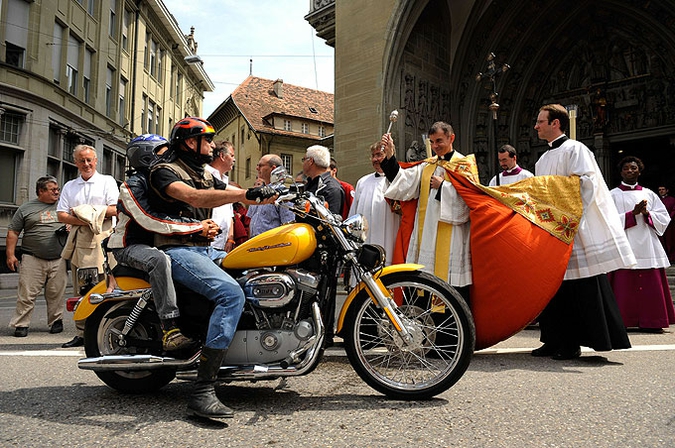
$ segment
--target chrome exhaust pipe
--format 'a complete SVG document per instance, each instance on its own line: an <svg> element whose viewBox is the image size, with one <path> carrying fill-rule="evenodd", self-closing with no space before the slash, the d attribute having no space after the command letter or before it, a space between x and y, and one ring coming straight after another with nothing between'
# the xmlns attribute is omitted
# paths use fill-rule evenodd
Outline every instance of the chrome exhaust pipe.
<svg viewBox="0 0 675 448"><path fill-rule="evenodd" d="M322 320L318 303L312 303L312 315L317 333L305 344L292 353L279 364L273 365L221 366L218 377L222 380L257 380L272 379L278 377L301 376L314 366L318 359L325 336L325 327ZM199 351L188 359L184 360L153 355L109 355L91 358L83 358L78 361L78 368L85 370L100 371L140 371L171 368L181 371L177 375L178 379L194 380L196 376L196 366L202 351ZM296 365L302 353L307 353L306 358Z"/></svg>
<svg viewBox="0 0 675 448"><path fill-rule="evenodd" d="M78 368L85 370L100 371L138 371L169 368L176 369L188 369L196 365L202 351L198 351L188 359L177 359L170 357L164 357L152 355L112 355L90 358L83 358L78 361Z"/></svg>
<svg viewBox="0 0 675 448"><path fill-rule="evenodd" d="M318 360L325 337L325 328L321 316L320 309L317 303L312 303L312 312L313 320L317 330L317 334L307 342L304 346L299 348L278 364L264 365L223 365L219 370L218 379L224 381L244 381L269 380L284 377L302 376L315 365ZM177 373L176 378L184 380L196 380L197 373L196 370L185 370ZM287 362L297 362L297 358L307 351L306 358L299 363L294 365L288 365Z"/></svg>

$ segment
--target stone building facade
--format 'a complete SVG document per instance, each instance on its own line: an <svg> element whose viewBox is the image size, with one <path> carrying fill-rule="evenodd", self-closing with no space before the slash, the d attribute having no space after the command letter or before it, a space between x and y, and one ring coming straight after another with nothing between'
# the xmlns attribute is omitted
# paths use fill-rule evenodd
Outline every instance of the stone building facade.
<svg viewBox="0 0 675 448"><path fill-rule="evenodd" d="M80 143L90 144L98 150L98 172L113 175L120 183L125 177L125 146L131 137L148 132L167 135L176 121L187 115L201 115L204 92L214 90L213 84L200 64L187 64L185 57L194 56L197 48L194 31L185 36L161 0L55 0L51 1L5 0L0 3L0 154L0 247L0 271L5 270L4 241L9 221L18 206L35 195L35 180L46 174L55 175L61 184L79 175L71 157L74 146Z"/></svg>
<svg viewBox="0 0 675 448"><path fill-rule="evenodd" d="M474 153L480 165L481 179L486 183L497 171L495 148L508 142L518 148L520 164L532 171L538 156L546 150L545 142L539 140L533 127L539 106L553 102L577 107L576 136L594 151L610 187L619 181L616 165L623 155L641 156L647 167L640 180L651 189L662 183L675 190L675 172L672 168L675 142L675 3L669 0L585 0L513 1L471 0L381 0L377 2L356 2L313 0L306 18L315 28L319 36L335 47L335 149L343 178L352 182L367 171L367 147L386 130L390 111L397 108L400 116L392 131L401 160L424 145L422 139L430 124L437 120L449 121L457 132L456 148L465 154ZM485 76L489 66L486 57L493 52L496 69L493 85ZM499 107L496 121L489 107L493 90Z"/></svg>

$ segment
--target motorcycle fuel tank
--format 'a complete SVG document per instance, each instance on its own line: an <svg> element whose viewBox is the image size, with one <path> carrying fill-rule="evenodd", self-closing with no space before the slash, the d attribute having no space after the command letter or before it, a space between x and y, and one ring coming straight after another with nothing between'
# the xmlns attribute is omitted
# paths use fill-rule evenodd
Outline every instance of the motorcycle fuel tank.
<svg viewBox="0 0 675 448"><path fill-rule="evenodd" d="M317 242L314 230L310 225L302 223L293 223L284 225L267 231L250 239L232 251L223 259L222 266L227 269L243 270L273 266L287 266L297 264L309 258L314 252L317 246Z"/></svg>

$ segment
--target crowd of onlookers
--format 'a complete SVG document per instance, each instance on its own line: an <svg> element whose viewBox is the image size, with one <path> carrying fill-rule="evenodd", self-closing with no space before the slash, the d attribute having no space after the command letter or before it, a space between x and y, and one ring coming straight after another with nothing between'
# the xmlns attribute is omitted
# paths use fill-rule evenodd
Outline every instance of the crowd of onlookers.
<svg viewBox="0 0 675 448"><path fill-rule="evenodd" d="M470 302L471 264L469 212L446 173L443 164L464 157L453 149L454 131L450 125L440 122L430 129L429 138L435 158L409 165L396 162L394 141L388 133L368 148L374 171L360 178L354 186L339 179L337 164L327 148L317 145L307 148L296 181L304 184L306 190L322 196L332 212L345 218L359 212L371 222L368 242L385 248L387 264L418 261L430 272L446 280ZM583 240L575 241L569 269L564 281L600 277L600 291L605 287L605 273L625 327L657 332L675 322L664 268L675 260L675 226L670 222L675 213L675 200L662 185L656 194L637 182L645 167L637 157L627 157L620 162L621 184L609 192L589 148L565 136L569 120L557 107L542 108L535 129L552 147L537 163L535 174L580 175L586 221L616 214L606 226L610 235L619 224L624 246L586 261L597 266L579 267L586 257L582 252L584 244L605 244L600 225ZM97 266L103 279L102 241L114 233L123 200L114 178L96 172L97 156L94 147L79 144L72 154L80 175L60 188L54 176L41 177L36 184L36 198L21 205L14 215L7 234L7 264L11 271L20 271L16 312L9 325L17 337L27 336L36 297L44 291L47 308L47 321L51 333L63 332L63 300L67 281L66 260L71 268L74 293L78 293L77 267ZM211 225L214 238L206 238L213 249L226 254L250 238L294 220L293 212L273 202L246 204L246 191L227 178L236 161L233 145L227 141L214 141L211 133L207 149L212 155L193 157L194 167L202 167L228 191L245 192L216 206L195 205L208 211L209 225L193 218L200 231ZM139 172L149 180L150 166L163 158L161 154L177 142L146 134L133 140L128 147L130 174ZM496 189L531 178L534 174L518 165L516 147L505 145L496 153L501 170L488 184ZM254 190L270 184L272 170L284 164L278 154L264 154L256 165L257 177ZM559 158L564 154L580 165L564 172L546 161L551 157ZM165 200L170 200L168 180L183 181L179 172L174 179L158 172L157 183L167 190ZM123 245L112 249L119 263L134 265ZM63 347L83 345L83 322L76 322L77 335ZM605 192L616 208L596 209L597 195ZM150 162L139 159L138 146L151 144L153 153ZM543 340L548 338L547 325L551 306L541 316ZM162 318L170 332L175 326L175 315L168 311ZM579 344L571 342L559 357L575 356ZM554 342L542 354L560 354L562 342ZM144 244L158 246L152 234ZM171 256L163 269L171 271ZM121 222L134 221L133 213ZM414 199L413 208L405 204ZM122 191L129 192L124 183Z"/></svg>

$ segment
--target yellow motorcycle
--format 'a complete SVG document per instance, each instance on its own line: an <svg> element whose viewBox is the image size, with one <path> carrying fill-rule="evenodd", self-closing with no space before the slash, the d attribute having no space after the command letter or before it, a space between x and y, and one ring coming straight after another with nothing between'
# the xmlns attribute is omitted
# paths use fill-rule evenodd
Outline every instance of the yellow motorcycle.
<svg viewBox="0 0 675 448"><path fill-rule="evenodd" d="M395 399L412 400L427 399L447 390L461 378L470 363L475 343L475 328L469 307L455 289L437 277L420 271L421 265L407 264L385 266L385 253L380 246L364 244L368 224L360 214L343 220L329 211L323 200L295 185L288 188L279 183L275 187L282 192L276 205L287 207L296 214L296 222L270 230L249 240L229 253L222 262L222 268L240 283L246 297L246 304L235 335L220 369L218 379L224 381L260 381L309 374L320 362L335 320L336 334L342 337L349 361L360 377L375 390ZM75 307L74 320L85 320L85 358L78 361L78 368L94 371L103 382L112 388L125 393L142 393L157 390L176 378L195 379L199 353L162 352L162 331L152 298L152 291L142 272L117 265L113 272L119 287L108 294L106 281L98 283L80 297ZM212 304L203 297L177 285L181 315L179 324L182 331L196 340L204 341ZM336 291L354 283L337 317L335 311ZM288 177L281 169L273 175L283 180Z"/></svg>

